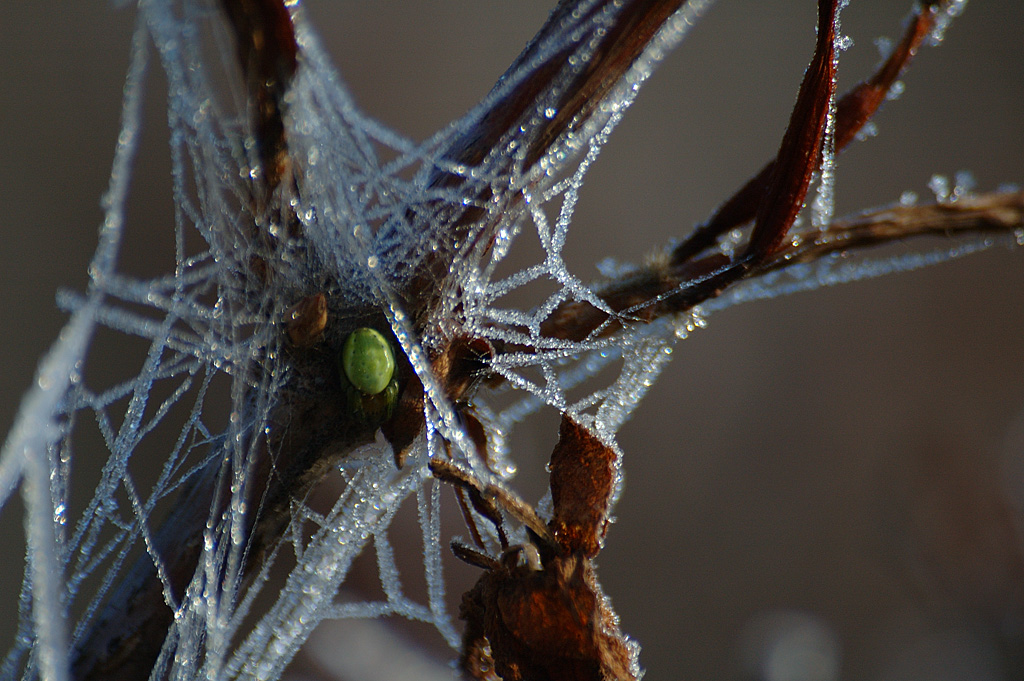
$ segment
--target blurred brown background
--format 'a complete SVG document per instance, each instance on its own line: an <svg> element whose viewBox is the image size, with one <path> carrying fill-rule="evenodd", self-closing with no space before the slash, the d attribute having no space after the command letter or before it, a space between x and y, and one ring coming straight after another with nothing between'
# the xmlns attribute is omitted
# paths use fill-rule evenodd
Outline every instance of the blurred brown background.
<svg viewBox="0 0 1024 681"><path fill-rule="evenodd" d="M710 326L678 345L673 363L621 435L628 481L600 561L601 577L627 631L641 642L649 678L741 679L746 641L772 639L758 631L792 632L794 621L839 644L843 679L997 679L999 660L1020 655L1022 616L1020 505L1024 496L1024 253L999 250L918 272L734 308L710 318ZM0 427L6 433L38 359L64 323L52 300L57 287L84 288L115 142L134 13L105 4L45 2L10 4L0 25L0 343ZM813 44L814 3L720 1L655 75L598 161L584 190L568 248L580 274L605 255L634 261L705 216L775 151ZM906 80L907 92L878 116L879 135L845 153L838 167L838 214L894 201L906 189L927 197L929 176L971 170L983 191L1024 179L1024 4L1011 0L974 0L938 50L924 49ZM464 112L483 95L544 19L549 3L486 0L434 3L309 3L309 12L364 110L417 140ZM159 271L169 268L167 244L170 215L164 93L158 77L147 91L147 137L132 182L130 259L154 253L155 261L131 267ZM856 42L840 63L840 91L867 74L876 61L875 36L896 37L909 2L854 0L843 15L843 31ZM13 621L21 552L12 548L2 565L4 624ZM555 436L552 430L522 437L521 469L539 470ZM0 514L0 531L18 548L23 540L18 500Z"/></svg>

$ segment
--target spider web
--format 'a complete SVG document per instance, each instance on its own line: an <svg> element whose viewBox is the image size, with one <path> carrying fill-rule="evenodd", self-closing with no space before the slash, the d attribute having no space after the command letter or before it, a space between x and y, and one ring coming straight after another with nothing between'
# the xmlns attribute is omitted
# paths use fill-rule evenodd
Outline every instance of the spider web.
<svg viewBox="0 0 1024 681"><path fill-rule="evenodd" d="M558 141L536 166L523 168L529 122L472 168L451 163L442 154L547 56L575 44L591 27L571 17L468 115L422 143L410 141L361 113L299 9L294 16L305 60L292 87L288 124L290 150L303 168L293 206L303 226L305 248L281 251L272 282L257 281L248 263L261 252L242 228L253 149L246 145L244 96L232 85L232 52L215 7L188 1L141 3L126 84L121 127L100 236L86 293L63 293L59 301L72 317L39 372L0 461L0 488L6 501L22 480L30 547L20 601L19 634L0 671L2 677L64 678L70 647L80 644L108 601L117 601L133 588L137 563L155 567L175 616L157 667L175 678L277 678L318 624L326 619L398 616L430 624L454 649L459 637L447 605L441 564L440 487L425 468L429 456L449 452L483 476L490 476L432 374L427 354L460 332L518 350L499 353L491 364L509 386L480 411L491 426L492 469L508 477L516 470L506 443L515 425L542 406L570 412L610 442L670 358L673 343L704 324L703 315L737 302L913 267L987 246L978 242L915 260L804 267L742 288L689 314L578 343L543 337L539 325L565 301L584 301L606 310L596 292L569 269L561 257L585 176L647 77L710 3L691 3L670 20L584 128ZM337 473L342 491L326 513L295 499L291 522L273 556L293 555L285 583L264 605L275 560L251 580L243 579L245 504L261 436L291 375L279 323L290 304L320 289L330 291L352 309L382 309L427 392L426 431L406 467L397 471L384 439L349 452ZM174 271L152 278L136 278L118 269L143 92L153 56L166 78L175 212ZM160 521L197 479L216 474L230 481L228 503L191 510L205 517L204 550L183 598L173 596L159 550ZM399 293L444 237L454 211L486 193L481 223L498 224L493 244L468 243L455 254L439 307L415 326ZM93 385L87 368L92 336L110 331L146 343L141 363L128 379ZM405 500L414 504L424 548L425 599L409 596L388 529ZM71 461L90 439L110 452L88 505L70 516ZM382 598L348 601L337 597L356 557L373 546ZM585 40L533 112L535 122L548 117L554 97L588 61ZM534 264L509 266L512 252L526 240L538 244L543 257ZM811 226L823 224L832 210L827 171ZM135 461L151 455L164 463L153 481L135 470ZM437 170L463 178L459 191L430 186ZM66 629L63 612L75 614Z"/></svg>

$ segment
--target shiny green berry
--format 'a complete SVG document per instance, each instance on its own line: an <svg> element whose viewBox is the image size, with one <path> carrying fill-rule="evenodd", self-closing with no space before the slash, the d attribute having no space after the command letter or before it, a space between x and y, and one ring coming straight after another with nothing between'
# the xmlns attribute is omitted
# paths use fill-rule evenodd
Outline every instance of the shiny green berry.
<svg viewBox="0 0 1024 681"><path fill-rule="evenodd" d="M368 396L376 395L384 391L392 381L395 369L395 360L391 345L381 333L372 328L362 327L352 332L344 342L341 357L341 366L345 376L354 388Z"/></svg>

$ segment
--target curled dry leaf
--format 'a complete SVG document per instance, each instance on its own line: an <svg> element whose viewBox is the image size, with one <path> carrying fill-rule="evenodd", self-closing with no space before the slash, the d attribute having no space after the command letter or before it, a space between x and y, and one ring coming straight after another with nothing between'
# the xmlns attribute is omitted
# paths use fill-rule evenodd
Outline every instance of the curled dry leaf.
<svg viewBox="0 0 1024 681"><path fill-rule="evenodd" d="M599 551L608 523L608 505L616 483L617 452L568 415L563 413L558 442L551 455L550 480L554 516L546 525L541 524L534 509L502 487L484 482L452 464L436 459L430 464L436 477L469 491L475 508L498 528L503 552L497 559L457 543L452 548L458 557L486 570L474 587L464 595L459 616L466 621L461 662L462 669L473 678L512 681L599 681L603 679L638 679L637 648L619 631L618 620L600 586L592 561ZM526 525L531 544L508 546L503 527L501 509Z"/></svg>

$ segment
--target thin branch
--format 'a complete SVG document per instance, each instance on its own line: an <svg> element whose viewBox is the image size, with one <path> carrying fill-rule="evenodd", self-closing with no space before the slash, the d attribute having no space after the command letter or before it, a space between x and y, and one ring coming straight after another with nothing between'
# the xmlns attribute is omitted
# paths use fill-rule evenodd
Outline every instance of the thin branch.
<svg viewBox="0 0 1024 681"><path fill-rule="evenodd" d="M800 262L809 262L837 252L853 252L917 237L965 237L998 234L1008 235L1024 228L1024 191L985 193L963 198L955 202L888 207L867 211L852 217L833 221L828 228L814 235L802 235L796 242L785 245L767 261L749 271L742 279L749 279ZM622 316L613 319L605 312L586 302L572 301L559 306L540 328L543 336L580 342L593 335L604 337L631 322L649 322L666 315L682 312L722 293L724 289L709 289L705 284L725 269L723 265L716 266L710 257L693 263L652 265L624 279L593 287L608 307Z"/></svg>

